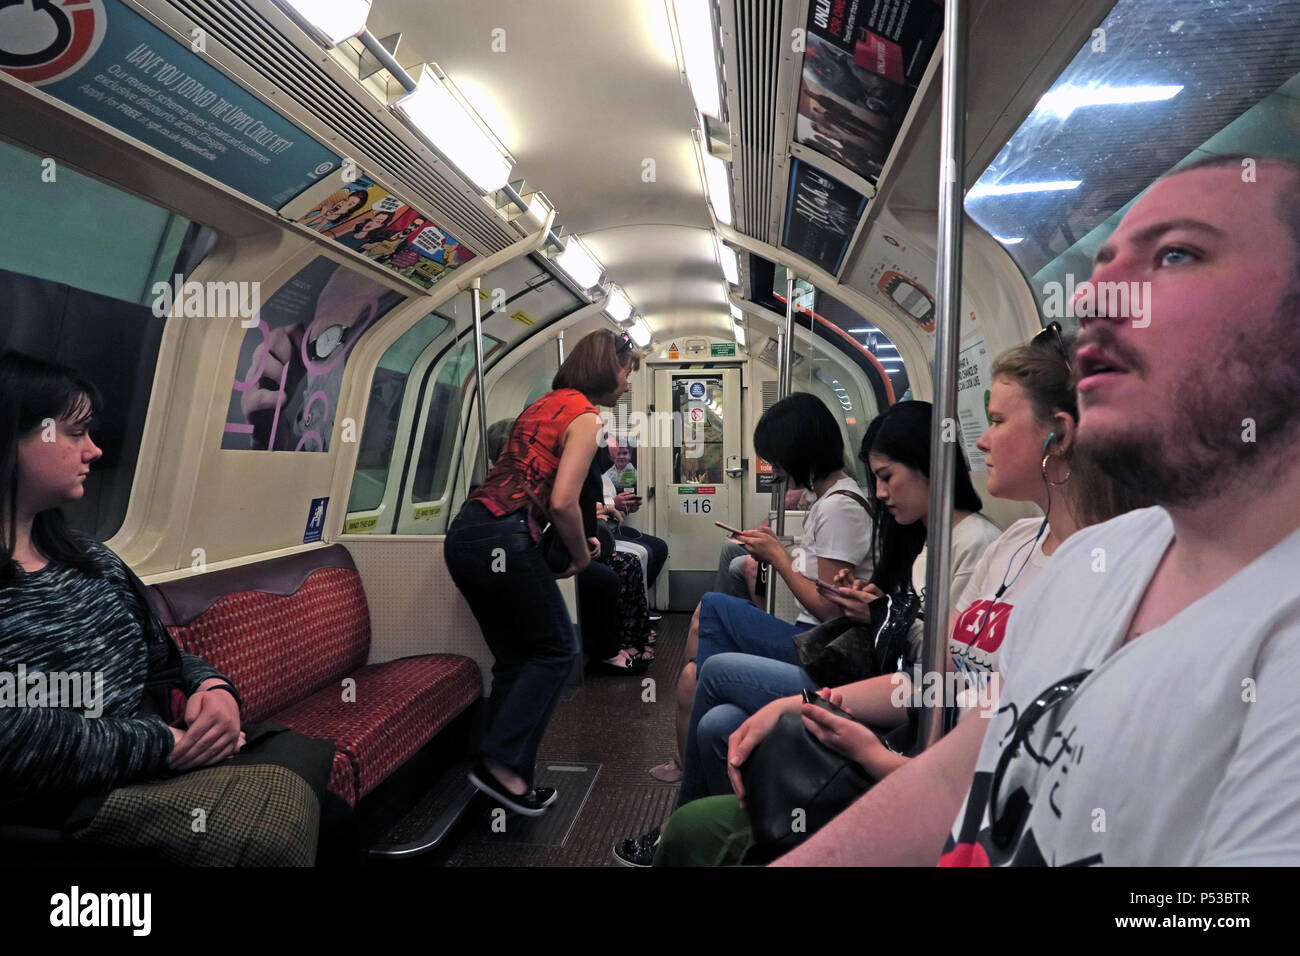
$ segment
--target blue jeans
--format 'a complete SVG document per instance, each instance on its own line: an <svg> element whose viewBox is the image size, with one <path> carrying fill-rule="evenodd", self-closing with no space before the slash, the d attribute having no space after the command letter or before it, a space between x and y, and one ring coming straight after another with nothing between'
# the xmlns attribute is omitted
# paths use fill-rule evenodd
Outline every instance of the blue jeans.
<svg viewBox="0 0 1300 956"><path fill-rule="evenodd" d="M497 518L478 501L467 502L452 524L445 541L445 559L453 580L467 601L494 656L493 679L486 729L479 754L497 761L522 777L531 787L537 750L579 649L569 614L554 578L531 535L523 509Z"/></svg>
<svg viewBox="0 0 1300 956"><path fill-rule="evenodd" d="M710 657L717 653L732 652L757 655L794 664L798 659L792 637L812 624L791 624L757 609L749 600L709 591L701 598L698 631L697 671L701 669Z"/></svg>

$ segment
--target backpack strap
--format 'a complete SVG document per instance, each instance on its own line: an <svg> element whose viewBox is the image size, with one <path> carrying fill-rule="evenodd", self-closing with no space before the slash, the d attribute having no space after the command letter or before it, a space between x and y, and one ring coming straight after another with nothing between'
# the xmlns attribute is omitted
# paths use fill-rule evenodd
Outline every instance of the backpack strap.
<svg viewBox="0 0 1300 956"><path fill-rule="evenodd" d="M863 507L870 516L871 510L869 503L858 493L844 489L840 489L832 492L827 497L835 495L843 495L851 498Z"/></svg>

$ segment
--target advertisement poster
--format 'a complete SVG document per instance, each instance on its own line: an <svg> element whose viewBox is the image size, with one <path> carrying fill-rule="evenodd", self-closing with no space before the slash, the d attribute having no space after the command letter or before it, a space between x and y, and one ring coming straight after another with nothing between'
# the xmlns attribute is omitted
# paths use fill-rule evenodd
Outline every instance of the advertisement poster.
<svg viewBox="0 0 1300 956"><path fill-rule="evenodd" d="M991 362L983 337L963 343L960 350L957 377L957 405L959 425L967 458L972 472L986 472L984 455L974 444L991 423L988 412L991 384Z"/></svg>
<svg viewBox="0 0 1300 956"><path fill-rule="evenodd" d="M837 272L866 204L866 198L839 181L798 160L793 160L782 245L833 275Z"/></svg>
<svg viewBox="0 0 1300 956"><path fill-rule="evenodd" d="M431 288L444 275L472 258L474 254L425 216L395 197L367 176L359 175L351 182L342 185L334 176L335 188L324 182L279 211L281 215L318 232L388 267L426 289Z"/></svg>
<svg viewBox="0 0 1300 956"><path fill-rule="evenodd" d="M870 289L870 294L900 317L908 320L927 334L934 334L936 301L929 288L937 271L930 254L913 249L910 243L889 231L889 225L883 220L875 225L860 254L855 260L852 281Z"/></svg>
<svg viewBox="0 0 1300 956"><path fill-rule="evenodd" d="M874 182L879 175L942 30L942 5L934 0L811 0L808 21L794 140L829 157Z"/></svg>
<svg viewBox="0 0 1300 956"><path fill-rule="evenodd" d="M255 200L275 208L340 166L337 156L205 61L202 55L164 33L117 0L50 0L27 4L2 4L4 17L0 38L0 69Z"/></svg>
<svg viewBox="0 0 1300 956"><path fill-rule="evenodd" d="M385 314L402 301L404 296L324 257L318 257L273 294L261 308L259 325L247 332L239 357L221 447L227 449L328 452L335 419L335 409L346 362L356 342Z"/></svg>

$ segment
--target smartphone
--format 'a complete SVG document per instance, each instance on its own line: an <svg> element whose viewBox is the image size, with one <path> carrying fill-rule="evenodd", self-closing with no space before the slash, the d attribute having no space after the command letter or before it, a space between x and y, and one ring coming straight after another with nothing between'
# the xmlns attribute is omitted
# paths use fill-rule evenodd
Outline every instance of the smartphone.
<svg viewBox="0 0 1300 956"><path fill-rule="evenodd" d="M835 586L826 584L825 582L819 579L815 579L814 583L820 593L831 596L840 596Z"/></svg>
<svg viewBox="0 0 1300 956"><path fill-rule="evenodd" d="M842 709L836 706L814 692L804 689L802 693L804 702L821 708L828 711L833 714L848 719L853 719L852 716Z"/></svg>
<svg viewBox="0 0 1300 956"><path fill-rule="evenodd" d="M714 524L718 527L723 529L734 535L742 533L740 529L733 528L716 520Z"/></svg>

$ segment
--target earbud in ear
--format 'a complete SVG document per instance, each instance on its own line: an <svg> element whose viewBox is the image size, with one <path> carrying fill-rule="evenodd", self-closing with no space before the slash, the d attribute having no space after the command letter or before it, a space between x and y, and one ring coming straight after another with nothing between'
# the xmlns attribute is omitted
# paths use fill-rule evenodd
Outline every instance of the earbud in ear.
<svg viewBox="0 0 1300 956"><path fill-rule="evenodd" d="M1054 433L1049 433L1044 442L1040 454L1045 456L1051 443L1059 437Z"/></svg>

